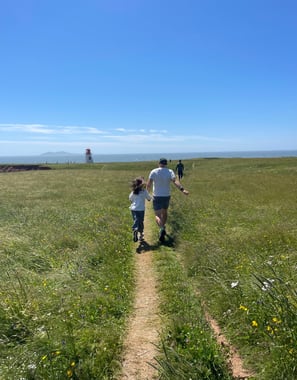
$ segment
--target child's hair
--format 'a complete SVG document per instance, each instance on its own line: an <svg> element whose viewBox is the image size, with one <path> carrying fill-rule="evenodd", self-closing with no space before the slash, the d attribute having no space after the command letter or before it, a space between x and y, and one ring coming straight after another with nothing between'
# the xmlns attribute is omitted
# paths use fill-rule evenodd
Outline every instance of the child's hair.
<svg viewBox="0 0 297 380"><path fill-rule="evenodd" d="M143 190L145 186L144 179L143 177L139 177L133 180L131 185L133 193L137 195L141 191Z"/></svg>

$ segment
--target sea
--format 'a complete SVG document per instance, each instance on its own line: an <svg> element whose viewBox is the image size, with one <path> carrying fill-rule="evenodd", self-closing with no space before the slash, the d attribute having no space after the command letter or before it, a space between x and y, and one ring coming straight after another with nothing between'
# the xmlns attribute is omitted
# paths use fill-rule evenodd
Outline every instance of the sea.
<svg viewBox="0 0 297 380"><path fill-rule="evenodd" d="M98 163L125 162L157 161L163 156L169 160L182 160L198 158L269 158L292 157L297 157L297 150L276 150L274 151L247 151L225 152L192 152L182 153L184 152L176 153L144 153L122 154L92 154L93 162ZM85 154L62 153L58 152L56 153L44 154L32 156L0 156L0 164L58 164L85 163Z"/></svg>

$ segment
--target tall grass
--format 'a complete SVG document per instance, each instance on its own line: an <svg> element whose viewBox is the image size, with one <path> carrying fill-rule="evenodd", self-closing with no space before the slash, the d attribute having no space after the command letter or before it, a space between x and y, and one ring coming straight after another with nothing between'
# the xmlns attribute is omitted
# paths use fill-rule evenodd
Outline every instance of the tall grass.
<svg viewBox="0 0 297 380"><path fill-rule="evenodd" d="M185 272L175 252L170 248L162 247L156 256L156 262L160 279L160 292L162 296L161 309L163 317L167 316L166 323L164 323L162 333L162 342L161 351L164 353L157 358L160 379L169 380L203 379L206 380L231 379L231 375L222 352L214 338L205 318L203 309L201 305L202 301L188 280Z"/></svg>
<svg viewBox="0 0 297 380"><path fill-rule="evenodd" d="M191 189L191 198L187 203L181 197L176 197L172 214L173 229L178 230L179 248L188 271L189 279L194 282L205 300L209 310L216 318L232 341L241 351L247 364L256 370L259 379L295 379L297 375L296 361L297 357L296 342L297 325L296 308L297 303L296 292L297 277L296 273L297 245L296 222L297 218L296 197L297 160L293 158L281 159L204 160L187 163L192 166L184 180L185 187Z"/></svg>
<svg viewBox="0 0 297 380"><path fill-rule="evenodd" d="M1 243L0 254L1 269L0 280L0 379L112 379L118 368L122 337L131 303L131 297L134 281L130 237L130 215L127 211L128 173L124 171L111 172L97 167L98 170L60 170L12 173L3 174L0 178L1 193L0 216L1 223L0 236Z"/></svg>

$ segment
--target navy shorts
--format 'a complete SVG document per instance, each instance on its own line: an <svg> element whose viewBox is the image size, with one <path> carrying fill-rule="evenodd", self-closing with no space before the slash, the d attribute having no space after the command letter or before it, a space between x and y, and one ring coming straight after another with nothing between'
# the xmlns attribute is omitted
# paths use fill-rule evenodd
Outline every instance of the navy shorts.
<svg viewBox="0 0 297 380"><path fill-rule="evenodd" d="M170 196L164 196L158 197L154 196L153 201L153 209L156 211L162 209L168 209L170 200Z"/></svg>

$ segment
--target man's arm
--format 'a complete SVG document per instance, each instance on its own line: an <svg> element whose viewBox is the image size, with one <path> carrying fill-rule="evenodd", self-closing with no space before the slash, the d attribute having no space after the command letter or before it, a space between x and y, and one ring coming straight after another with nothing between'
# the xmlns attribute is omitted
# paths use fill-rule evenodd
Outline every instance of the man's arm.
<svg viewBox="0 0 297 380"><path fill-rule="evenodd" d="M150 192L152 185L152 179L148 179L146 187L147 187L148 192Z"/></svg>
<svg viewBox="0 0 297 380"><path fill-rule="evenodd" d="M175 186L181 191L182 191L183 194L187 195L190 193L185 189L184 189L180 182L176 179L174 179L172 180Z"/></svg>

